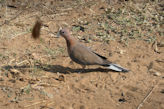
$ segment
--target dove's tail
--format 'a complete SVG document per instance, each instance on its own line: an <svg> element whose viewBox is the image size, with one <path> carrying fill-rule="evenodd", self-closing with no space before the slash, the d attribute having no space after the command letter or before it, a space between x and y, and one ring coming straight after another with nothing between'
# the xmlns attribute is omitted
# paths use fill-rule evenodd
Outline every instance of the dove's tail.
<svg viewBox="0 0 164 109"><path fill-rule="evenodd" d="M108 66L106 66L107 68L118 72L126 72L130 71L116 64L108 64Z"/></svg>

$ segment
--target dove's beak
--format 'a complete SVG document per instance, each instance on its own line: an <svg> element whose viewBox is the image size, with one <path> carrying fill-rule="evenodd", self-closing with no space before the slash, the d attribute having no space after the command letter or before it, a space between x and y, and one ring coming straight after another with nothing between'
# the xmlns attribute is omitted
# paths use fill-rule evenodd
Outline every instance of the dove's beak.
<svg viewBox="0 0 164 109"><path fill-rule="evenodd" d="M62 29L62 27L60 27L58 32L57 33L57 37L58 39L61 35L60 32Z"/></svg>
<svg viewBox="0 0 164 109"><path fill-rule="evenodd" d="M57 33L57 37L58 39L61 35L60 34L60 29Z"/></svg>

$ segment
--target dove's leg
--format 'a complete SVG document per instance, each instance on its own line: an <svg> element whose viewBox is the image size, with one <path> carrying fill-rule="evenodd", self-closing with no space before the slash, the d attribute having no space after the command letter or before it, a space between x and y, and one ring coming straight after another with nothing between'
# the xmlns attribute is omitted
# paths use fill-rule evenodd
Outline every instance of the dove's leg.
<svg viewBox="0 0 164 109"><path fill-rule="evenodd" d="M78 73L81 73L85 71L86 65L82 65L81 64L82 68Z"/></svg>

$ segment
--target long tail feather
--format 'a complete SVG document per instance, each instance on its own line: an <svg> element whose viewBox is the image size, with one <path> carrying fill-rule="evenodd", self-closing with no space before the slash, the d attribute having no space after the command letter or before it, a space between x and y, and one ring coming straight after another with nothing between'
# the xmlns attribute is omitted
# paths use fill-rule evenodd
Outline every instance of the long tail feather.
<svg viewBox="0 0 164 109"><path fill-rule="evenodd" d="M110 65L106 68L108 68L115 71L120 72L126 72L130 71L116 64L108 64Z"/></svg>

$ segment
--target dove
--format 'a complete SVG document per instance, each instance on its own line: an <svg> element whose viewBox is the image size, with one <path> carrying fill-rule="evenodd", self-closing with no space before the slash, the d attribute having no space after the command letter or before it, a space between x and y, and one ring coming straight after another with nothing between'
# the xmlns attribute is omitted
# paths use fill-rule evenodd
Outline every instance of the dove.
<svg viewBox="0 0 164 109"><path fill-rule="evenodd" d="M57 36L59 37L62 36L66 41L67 45L67 49L69 56L72 60L73 61L78 64L82 65L83 69L88 65L98 65L103 66L109 69L119 72L126 72L130 71L124 68L119 65L113 63L107 60L107 58L93 51L87 47L82 44L77 40L73 37L71 35L69 29L65 28L64 29L60 29Z"/></svg>

